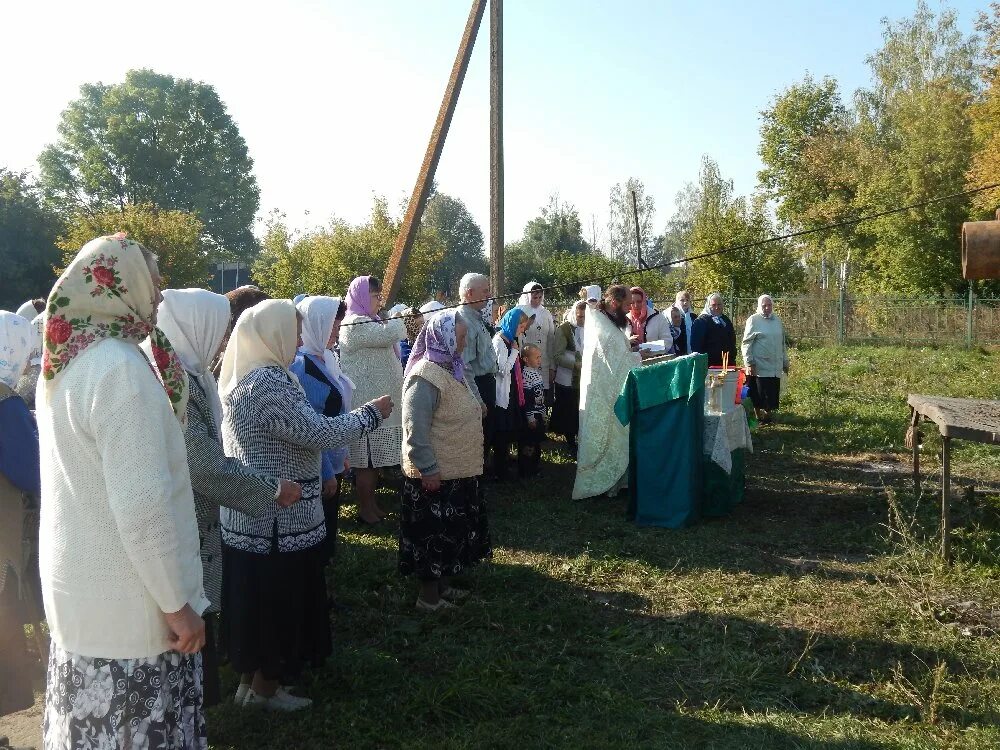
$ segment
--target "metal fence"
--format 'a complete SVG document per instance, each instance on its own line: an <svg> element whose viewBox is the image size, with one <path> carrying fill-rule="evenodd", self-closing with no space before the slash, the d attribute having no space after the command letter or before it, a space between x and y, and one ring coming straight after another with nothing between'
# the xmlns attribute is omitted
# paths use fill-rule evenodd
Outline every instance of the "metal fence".
<svg viewBox="0 0 1000 750"><path fill-rule="evenodd" d="M978 298L971 294L966 297L937 298L855 297L845 293L829 297L775 297L775 312L780 317L791 341L803 339L847 343L905 343L962 344L969 346L976 344L1000 344L1000 298ZM756 311L757 299L735 298L726 301L727 311L740 331L746 319Z"/></svg>

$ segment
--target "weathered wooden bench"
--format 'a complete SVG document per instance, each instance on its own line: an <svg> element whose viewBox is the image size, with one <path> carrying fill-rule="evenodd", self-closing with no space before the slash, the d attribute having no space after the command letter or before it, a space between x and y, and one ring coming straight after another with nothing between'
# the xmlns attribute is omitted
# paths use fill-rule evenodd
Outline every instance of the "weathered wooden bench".
<svg viewBox="0 0 1000 750"><path fill-rule="evenodd" d="M935 422L942 437L941 513L942 517L942 555L946 560L950 558L950 532L951 528L950 507L951 486L950 467L950 444L952 439L958 439L1000 445L1000 401L956 398L910 394L907 399L910 410L910 432L908 439L912 452L914 482L920 484L918 427L922 419Z"/></svg>

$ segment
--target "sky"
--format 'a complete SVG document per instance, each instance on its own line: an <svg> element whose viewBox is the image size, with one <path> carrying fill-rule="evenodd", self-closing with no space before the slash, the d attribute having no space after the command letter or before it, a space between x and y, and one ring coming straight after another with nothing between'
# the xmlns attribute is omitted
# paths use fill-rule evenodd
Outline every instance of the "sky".
<svg viewBox="0 0 1000 750"><path fill-rule="evenodd" d="M293 229L308 230L335 217L360 224L368 217L374 196L384 196L401 216L416 179L472 0L286 0L282 3L175 0L158 2L36 0L6 4L3 14L8 71L0 80L0 98L8 115L0 120L0 167L36 170L39 151L57 138L59 115L85 82L119 83L128 69L144 67L213 85L248 144L261 192L261 216L280 209ZM515 240L553 193L578 209L588 240L595 226L599 243L605 240L610 186L637 176L656 201L656 231L666 226L678 191L697 178L701 157L710 154L741 195L752 192L757 183L760 112L777 93L809 74L836 77L846 97L870 80L865 58L882 44L882 20L912 16L916 0L771 1L694 3L663 0L505 0L504 11L505 241ZM436 176L439 191L462 198L487 236L489 220L489 14L487 10ZM971 32L977 13L989 3L955 0L961 26Z"/></svg>

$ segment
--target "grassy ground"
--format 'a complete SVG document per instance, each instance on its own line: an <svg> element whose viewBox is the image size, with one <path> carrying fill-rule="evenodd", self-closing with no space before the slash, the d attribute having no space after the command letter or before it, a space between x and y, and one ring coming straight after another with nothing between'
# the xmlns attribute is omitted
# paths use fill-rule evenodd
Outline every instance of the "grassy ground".
<svg viewBox="0 0 1000 750"><path fill-rule="evenodd" d="M962 445L956 451L956 475L992 489L958 505L957 564L946 570L924 551L935 545L935 477L928 476L923 497L917 497L908 478L903 440L907 391L978 397L998 396L1000 355L982 351L882 348L820 348L794 351L793 373L781 423L755 433L756 452L748 462L747 500L731 517L680 531L635 528L623 519L623 501L571 502L572 467L553 444L544 480L492 493L491 519L496 549L494 561L470 577L476 596L453 615L421 618L413 609L413 585L396 577L394 533L364 534L351 522L348 508L334 587L351 610L334 623L338 649L328 668L303 686L319 703L313 712L293 717L264 717L224 707L212 714L215 747L496 748L881 748L999 748L1000 663L1000 561L998 557L1000 450ZM923 467L930 473L938 466L935 442L928 428Z"/></svg>
<svg viewBox="0 0 1000 750"><path fill-rule="evenodd" d="M747 460L747 500L729 517L680 531L636 528L624 520L624 500L570 501L573 467L552 444L543 480L490 494L495 558L468 578L476 594L454 614L420 617L413 608L414 585L396 577L394 528L375 536L358 529L348 506L333 585L350 612L335 619L336 652L329 665L301 687L318 702L313 711L292 716L259 715L224 706L211 712L210 738L215 748L806 748L829 750L889 748L1000 748L1000 493L1000 450L960 444L955 454L956 494L974 479L979 490L970 500L957 499L956 564L947 570L935 560L937 444L928 428L923 458L926 480L922 497L913 492L903 448L907 392L996 398L1000 392L1000 354L952 349L852 348L797 349L781 422L755 433L755 454ZM387 490L382 502L396 506Z"/></svg>

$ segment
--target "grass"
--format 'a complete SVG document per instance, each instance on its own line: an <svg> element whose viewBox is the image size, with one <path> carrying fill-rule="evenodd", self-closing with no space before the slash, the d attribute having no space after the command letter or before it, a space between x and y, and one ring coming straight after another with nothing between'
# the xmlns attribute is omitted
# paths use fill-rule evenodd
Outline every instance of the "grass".
<svg viewBox="0 0 1000 750"><path fill-rule="evenodd" d="M210 713L210 740L215 748L809 748L824 750L891 748L1000 748L1000 558L999 450L959 443L954 455L957 494L974 480L982 491L957 503L956 563L947 568L934 559L936 443L927 427L923 467L927 475L923 494L914 493L903 448L907 392L995 398L1000 380L1000 355L978 349L797 348L780 423L755 433L755 452L747 461L747 497L731 516L679 531L637 528L624 520L624 501L570 501L573 467L553 443L543 479L489 495L495 559L468 577L476 595L455 613L427 618L414 611L415 585L396 576L394 531L373 535L356 527L353 505L344 509L342 540L332 582L340 601L352 609L334 620L336 654L301 687L318 703L311 712L290 716L259 715L224 706ZM394 508L396 500L386 489L382 503Z"/></svg>

